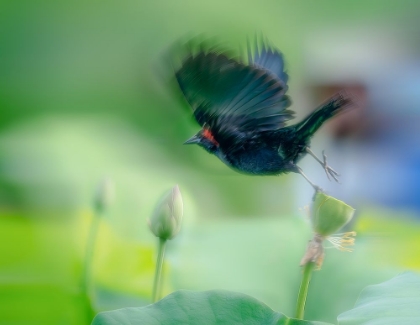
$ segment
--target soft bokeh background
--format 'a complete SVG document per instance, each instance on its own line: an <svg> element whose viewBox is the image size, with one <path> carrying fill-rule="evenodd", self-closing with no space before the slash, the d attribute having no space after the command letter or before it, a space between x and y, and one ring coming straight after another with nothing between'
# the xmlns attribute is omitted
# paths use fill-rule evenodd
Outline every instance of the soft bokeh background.
<svg viewBox="0 0 420 325"><path fill-rule="evenodd" d="M202 34L213 36L234 48L244 48L247 39L261 33L284 53L290 78L290 94L299 120L335 91L346 88L358 97L359 107L324 126L313 140L313 150L319 154L326 148L330 164L341 173L341 185L329 182L319 164L309 157L300 164L310 178L330 193L356 207L358 212L352 227L358 231L357 246L352 254L329 249L322 271L314 274L307 306L306 318L334 322L339 313L350 309L364 286L385 280L406 269L420 270L420 199L420 44L419 1L372 0L264 1L46 1L1 1L0 9L0 324L89 324L91 320L81 282L87 234L93 215L92 201L97 183L106 176L114 181L116 194L115 201L102 217L92 267L95 290L93 304L96 312L127 306L140 306L150 303L156 241L147 228L147 220L159 196L174 184L179 184L184 198L185 210L184 226L179 236L169 244L165 269L165 295L176 289L229 289L253 295L276 310L292 316L300 279L299 262L311 233L307 217L298 209L310 203L312 190L299 174L276 177L249 177L237 174L199 148L180 145L198 129L185 105L171 90L165 54L175 41Z"/></svg>

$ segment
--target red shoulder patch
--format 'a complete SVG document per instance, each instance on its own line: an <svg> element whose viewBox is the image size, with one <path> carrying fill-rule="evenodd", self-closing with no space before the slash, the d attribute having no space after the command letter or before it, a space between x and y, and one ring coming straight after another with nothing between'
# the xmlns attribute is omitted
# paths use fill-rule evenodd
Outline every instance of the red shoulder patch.
<svg viewBox="0 0 420 325"><path fill-rule="evenodd" d="M219 144L214 137L210 129L206 128L204 128L202 132L202 136L210 141L214 144L218 146Z"/></svg>

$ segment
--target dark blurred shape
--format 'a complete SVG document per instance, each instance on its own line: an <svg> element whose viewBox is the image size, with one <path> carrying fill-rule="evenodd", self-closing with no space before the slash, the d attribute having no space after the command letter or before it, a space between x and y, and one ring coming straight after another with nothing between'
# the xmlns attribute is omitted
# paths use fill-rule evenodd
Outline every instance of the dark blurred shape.
<svg viewBox="0 0 420 325"><path fill-rule="evenodd" d="M197 144L210 153L215 155L228 166L242 173L254 175L275 175L291 172L300 173L314 188L318 189L303 173L297 163L308 152L324 167L327 176L337 180L338 174L327 165L325 154L322 162L310 149L310 139L324 122L345 109L351 102L350 98L341 94L331 98L299 123L286 127L286 121L292 119L294 112L287 108L292 104L287 93L288 87L288 76L284 70L283 55L265 42L256 40L254 49L248 46L248 62L240 61L217 49L200 44L198 53L189 50L181 66L175 73L180 88L193 111L195 118L202 128L197 134L188 140L185 144Z"/></svg>
<svg viewBox="0 0 420 325"><path fill-rule="evenodd" d="M339 117L331 121L326 127L331 133L332 136L337 139L354 138L362 137L368 133L371 126L372 126L368 119L366 111L367 107L367 91L362 84L328 84L324 85L316 85L311 88L315 98L315 102L323 101L341 91L351 95L354 104L350 110L347 110L345 116Z"/></svg>

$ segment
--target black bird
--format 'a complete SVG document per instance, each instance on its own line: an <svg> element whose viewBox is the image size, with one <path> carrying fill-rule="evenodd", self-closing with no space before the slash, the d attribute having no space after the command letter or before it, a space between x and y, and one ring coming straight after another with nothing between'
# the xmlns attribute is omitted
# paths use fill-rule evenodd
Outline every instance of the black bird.
<svg viewBox="0 0 420 325"><path fill-rule="evenodd" d="M175 73L178 84L186 99L193 110L195 118L202 128L198 133L184 143L187 144L197 144L235 170L242 173L254 175L275 175L291 172L299 173L317 190L317 186L311 182L297 165L298 161L307 153L314 157L323 167L327 175L337 181L338 173L327 165L326 156L323 151L323 160L319 159L310 149L310 139L324 122L349 106L350 100L342 94L336 95L318 108L302 121L286 127L285 122L293 118L294 112L287 109L291 104L290 98L286 95L288 76L284 70L284 62L282 54L263 42L260 51L257 45L253 55L249 45L248 50L249 63L231 58L227 54L212 50L200 50L196 53L188 52L181 66Z"/></svg>

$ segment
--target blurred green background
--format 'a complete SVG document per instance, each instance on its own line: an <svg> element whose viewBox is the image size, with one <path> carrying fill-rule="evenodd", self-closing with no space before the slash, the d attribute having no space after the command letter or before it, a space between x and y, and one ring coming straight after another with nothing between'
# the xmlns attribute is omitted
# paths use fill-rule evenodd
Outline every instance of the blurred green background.
<svg viewBox="0 0 420 325"><path fill-rule="evenodd" d="M101 220L92 265L95 293L93 303L96 312L127 306L140 306L150 303L155 259L155 238L148 232L147 221L159 196L175 184L179 184L184 200L185 215L183 229L168 247L165 269L165 294L178 289L202 290L229 289L253 295L276 310L292 316L300 279L299 261L311 236L307 216L298 209L311 202L312 190L300 176L248 177L235 173L201 149L181 144L198 129L186 104L174 92L166 56L173 43L199 34L214 37L233 49L245 49L247 39L263 33L285 55L293 106L299 120L335 90L348 89L358 96L359 108L328 123L314 138L313 147L316 152L327 149L331 165L341 173L342 184L329 183L322 169L312 158L306 158L301 165L309 177L330 193L356 207L358 214L352 226L359 233L354 253L328 250L323 270L314 275L307 305L306 318L333 322L339 313L351 309L363 286L380 282L406 269L419 270L420 238L420 149L418 144L420 115L420 44L419 1L348 0L288 1L0 1L0 324L89 324L91 320L81 282L87 233L93 216L93 199L97 183L106 176L115 183L115 200Z"/></svg>

